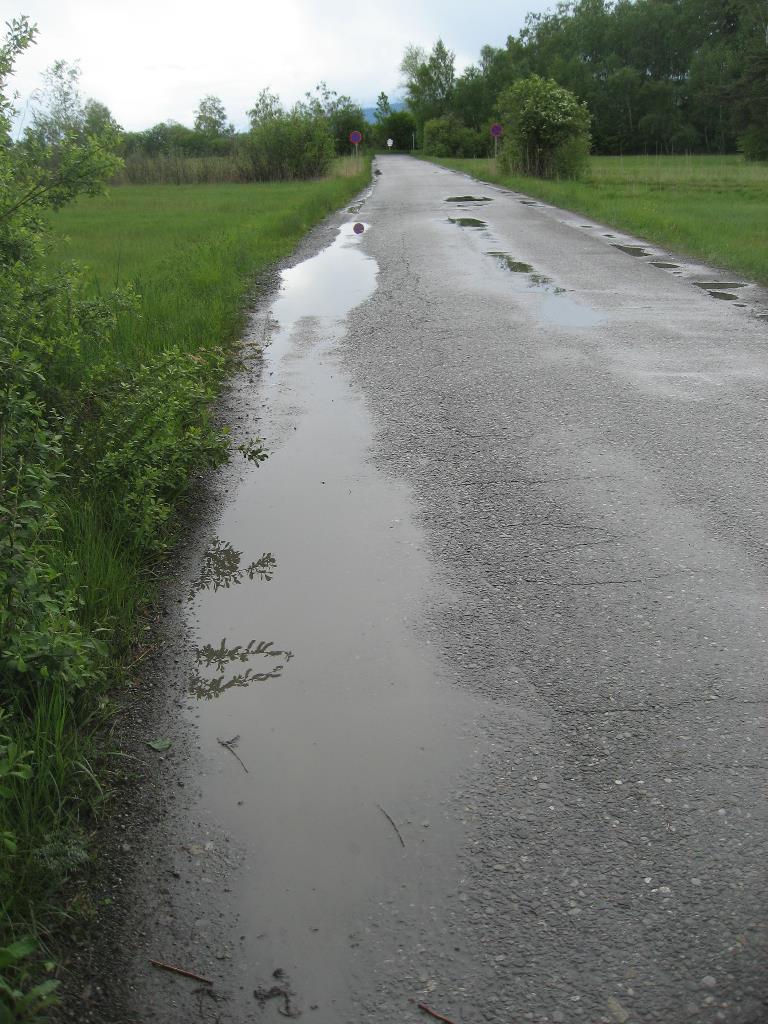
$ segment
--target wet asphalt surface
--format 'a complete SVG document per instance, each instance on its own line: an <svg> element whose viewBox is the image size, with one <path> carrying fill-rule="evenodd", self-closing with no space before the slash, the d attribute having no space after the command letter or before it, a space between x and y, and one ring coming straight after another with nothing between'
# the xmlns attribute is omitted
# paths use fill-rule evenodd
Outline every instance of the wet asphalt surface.
<svg viewBox="0 0 768 1024"><path fill-rule="evenodd" d="M223 507L192 545L174 649L166 657L185 684L186 734L196 753L179 771L179 809L165 816L132 883L151 898L133 907L127 1021L275 1021L297 1013L318 1024L428 1020L420 1002L457 1024L766 1022L766 697L768 342L763 294L746 282L681 260L599 225L409 158L384 157L370 195L305 242L276 297L255 314L251 339L272 343L235 383L225 406L237 433L260 432L273 454L264 466L230 470L217 484ZM213 995L145 963L152 954L213 979Z"/></svg>

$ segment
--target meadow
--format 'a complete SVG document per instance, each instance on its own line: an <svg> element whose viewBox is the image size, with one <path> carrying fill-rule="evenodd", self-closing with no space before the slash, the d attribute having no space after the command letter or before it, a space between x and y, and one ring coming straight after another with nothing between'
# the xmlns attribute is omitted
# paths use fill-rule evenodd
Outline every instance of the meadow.
<svg viewBox="0 0 768 1024"><path fill-rule="evenodd" d="M582 181L546 180L504 174L493 159L432 159L435 163L470 174L483 181L497 183L628 232L678 253L710 263L768 285L768 164L748 162L738 155L718 156L663 156L591 157L587 175Z"/></svg>

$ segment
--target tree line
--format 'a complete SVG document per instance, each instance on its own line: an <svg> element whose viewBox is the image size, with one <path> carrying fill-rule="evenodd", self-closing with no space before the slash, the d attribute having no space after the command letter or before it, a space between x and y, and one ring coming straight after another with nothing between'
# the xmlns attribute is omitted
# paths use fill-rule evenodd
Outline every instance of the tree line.
<svg viewBox="0 0 768 1024"><path fill-rule="evenodd" d="M349 131L362 129L369 144L382 149L391 138L394 150L422 149L429 154L447 156L487 156L493 149L488 127L510 109L511 92L521 81L546 80L570 92L588 113L589 141L595 153L725 153L740 150L751 159L768 159L768 0L567 0L545 14L528 14L524 28L500 47L483 45L478 61L457 76L454 55L439 38L429 53L419 46L407 46L400 65L406 110L394 110L385 92L379 93L374 125L367 125L362 106L322 84L288 109L268 88L260 93L248 113L249 129L235 132L217 95L201 98L191 127L167 120L140 132L123 132L106 106L94 100L82 101L78 91L79 67L60 60L49 69L21 143L40 157L66 135L109 137L125 163L117 180L140 183L146 181L255 181L313 177L324 173L334 156L349 152Z"/></svg>
<svg viewBox="0 0 768 1024"><path fill-rule="evenodd" d="M518 82L536 76L553 81L574 95L589 110L593 150L600 154L701 152L710 154L742 151L751 159L768 159L768 2L764 0L578 0L559 4L552 12L528 15L523 30L500 47L483 46L479 61L456 77L453 54L439 39L429 53L416 46L407 47L401 65L408 108L414 117L420 145L438 155L477 156L489 152L488 126L501 115L499 98Z"/></svg>

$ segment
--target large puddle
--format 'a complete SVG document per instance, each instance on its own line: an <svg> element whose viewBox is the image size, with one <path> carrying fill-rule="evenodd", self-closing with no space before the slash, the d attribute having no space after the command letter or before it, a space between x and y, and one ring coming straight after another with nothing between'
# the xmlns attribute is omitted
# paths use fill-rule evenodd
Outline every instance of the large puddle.
<svg viewBox="0 0 768 1024"><path fill-rule="evenodd" d="M282 274L281 290L271 306L262 379L242 394L244 416L259 411L259 432L268 439L272 455L261 467L248 465L217 527L188 600L188 620L197 642L197 672L190 685L208 771L200 781L201 804L245 855L246 871L230 880L240 915L236 933L237 959L248 966L240 996L243 1016L257 1009L253 993L274 987L273 971L291 979L291 1006L318 1024L335 1023L353 991L354 948L379 907L394 915L401 900L416 905L442 891L457 827L445 810L448 792L469 749L462 739L476 712L472 701L443 678L432 648L413 631L421 607L435 592L406 489L374 469L368 458L373 426L366 407L342 371L336 350L347 320L376 288L377 268L349 223L325 251ZM283 1012L278 999L269 1018Z"/></svg>

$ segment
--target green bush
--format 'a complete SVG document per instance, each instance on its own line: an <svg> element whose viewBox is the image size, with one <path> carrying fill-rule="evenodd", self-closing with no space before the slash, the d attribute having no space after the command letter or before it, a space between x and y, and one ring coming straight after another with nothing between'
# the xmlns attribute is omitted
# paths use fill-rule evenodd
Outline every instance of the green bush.
<svg viewBox="0 0 768 1024"><path fill-rule="evenodd" d="M504 140L501 151L501 164L504 171L546 178L577 178L585 171L590 149L590 116L586 107L574 95L551 80L532 75L515 83L500 94L498 101L499 118L505 129Z"/></svg>
<svg viewBox="0 0 768 1024"><path fill-rule="evenodd" d="M39 398L33 393L42 383L40 368L27 351L0 337L0 487L0 700L7 704L23 706L27 710L35 706L40 689L59 683L71 694L100 680L98 665L102 650L97 640L84 634L77 621L78 597L64 582L57 554L56 536L59 530L54 490L62 479L65 465L59 438L52 429Z"/></svg>
<svg viewBox="0 0 768 1024"><path fill-rule="evenodd" d="M450 113L441 117L432 119L425 123L423 133L423 150L425 155L448 157L462 157L473 158L486 155L488 148L487 140L482 134L466 127L457 115Z"/></svg>
<svg viewBox="0 0 768 1024"><path fill-rule="evenodd" d="M169 539L167 527L174 505L196 475L225 461L228 449L227 435L213 426L209 409L224 368L224 353L208 351L191 354L172 348L157 355L135 370L114 361L91 370L81 390L82 405L92 414L82 429L82 449L87 455L87 463L80 468L80 480L98 500L110 519L144 553L162 552Z"/></svg>

